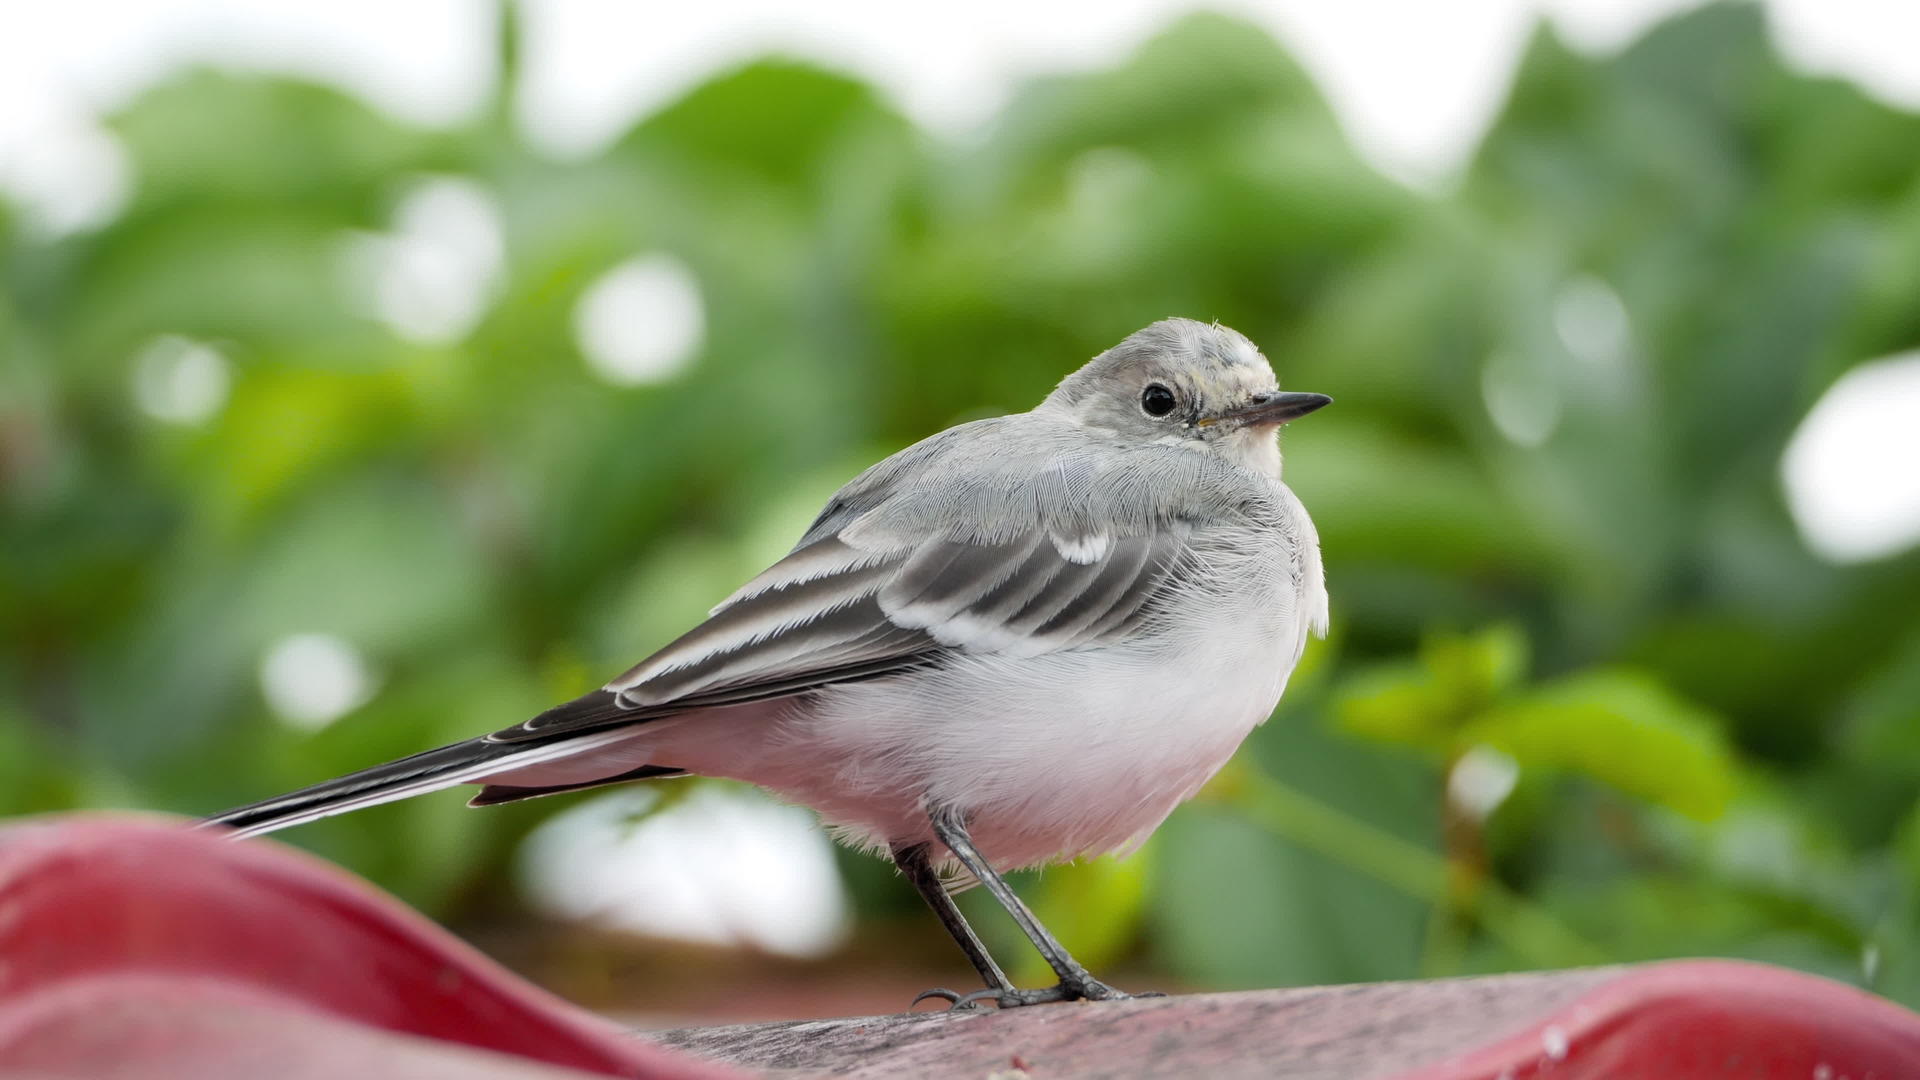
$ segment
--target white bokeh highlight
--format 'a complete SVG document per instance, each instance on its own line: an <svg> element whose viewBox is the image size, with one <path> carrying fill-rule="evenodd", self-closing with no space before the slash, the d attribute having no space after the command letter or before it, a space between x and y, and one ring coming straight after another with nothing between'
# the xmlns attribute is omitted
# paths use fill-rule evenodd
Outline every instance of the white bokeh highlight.
<svg viewBox="0 0 1920 1080"><path fill-rule="evenodd" d="M684 263L668 254L651 254L630 259L612 268L586 290L574 310L575 339L591 370L603 380L619 386L643 385L668 380L690 366L703 344L706 330L705 307L697 280Z"/></svg>
<svg viewBox="0 0 1920 1080"><path fill-rule="evenodd" d="M58 5L7 5L6 33L0 33L0 158L10 136L64 109L100 114L120 107L144 89L185 67L198 65L289 74L343 87L407 122L430 125L453 124L482 105L496 68L492 39L497 8L468 0L413 0L401 5L379 0L335 0L326 4L292 4L237 0L72 0Z"/></svg>
<svg viewBox="0 0 1920 1080"><path fill-rule="evenodd" d="M149 342L133 357L132 388L135 403L143 413L155 419L178 425L199 425L216 415L227 400L231 379L228 363L218 351L206 344L176 335L162 335Z"/></svg>
<svg viewBox="0 0 1920 1080"><path fill-rule="evenodd" d="M1563 405L1557 370L1553 368L1550 357L1523 354L1510 350L1498 350L1488 356L1482 365L1481 380L1483 404L1496 429L1512 444L1531 449L1544 444L1560 424Z"/></svg>
<svg viewBox="0 0 1920 1080"><path fill-rule="evenodd" d="M1805 541L1817 554L1835 563L1861 562L1896 554L1920 541L1920 419L1920 350L1860 365L1839 379L1816 404L1791 439L1782 460L1782 475L1789 507Z"/></svg>
<svg viewBox="0 0 1920 1080"><path fill-rule="evenodd" d="M376 689L376 678L361 653L344 638L327 633L298 633L278 639L266 650L260 666L261 689L273 713L287 725L303 730L319 730L365 703Z"/></svg>
<svg viewBox="0 0 1920 1080"><path fill-rule="evenodd" d="M521 851L520 876L530 901L546 914L656 938L758 949L785 956L810 957L827 954L844 941L851 924L850 908L829 841L808 811L781 804L754 789L703 783L674 805L647 817L637 817L660 797L658 790L644 785L624 787L551 818L529 836Z"/></svg>
<svg viewBox="0 0 1920 1080"><path fill-rule="evenodd" d="M21 137L30 147L0 157L0 195L21 207L28 225L45 236L61 236L94 228L112 221L124 208L132 187L132 169L122 143L90 117L79 115L38 118L33 129Z"/></svg>
<svg viewBox="0 0 1920 1080"><path fill-rule="evenodd" d="M1914 63L1914 44L1920 41L1920 4L1907 0L1770 0L1766 9L1775 42L1791 64L1807 72L1853 79L1878 98L1910 108L1920 108L1920 64Z"/></svg>
<svg viewBox="0 0 1920 1080"><path fill-rule="evenodd" d="M1552 321L1557 337L1573 358L1598 368L1613 368L1625 360L1631 337L1631 323L1625 304L1612 287L1597 277L1582 275L1570 279L1556 294L1552 303Z"/></svg>
<svg viewBox="0 0 1920 1080"><path fill-rule="evenodd" d="M1465 752L1455 761L1447 776L1447 792L1449 800L1454 806L1474 820L1485 820L1509 797L1517 784L1520 774L1520 766L1510 755L1487 745L1476 745Z"/></svg>
<svg viewBox="0 0 1920 1080"><path fill-rule="evenodd" d="M457 177L438 177L419 183L399 200L391 233L353 235L346 244L344 268L350 293L361 306L404 340L427 345L454 343L471 332L500 288L505 255L501 214L496 200L476 183Z"/></svg>

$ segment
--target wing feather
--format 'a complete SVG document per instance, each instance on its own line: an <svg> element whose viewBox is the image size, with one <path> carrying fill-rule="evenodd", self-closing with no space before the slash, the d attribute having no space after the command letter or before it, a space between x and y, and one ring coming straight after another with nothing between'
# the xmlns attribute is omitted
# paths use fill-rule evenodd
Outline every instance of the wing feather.
<svg viewBox="0 0 1920 1080"><path fill-rule="evenodd" d="M1037 638L1050 639L1060 637L1071 639L1107 614L1128 585L1140 576L1152 548L1152 536L1126 538L1113 544L1090 581L1048 618L1032 630Z"/></svg>
<svg viewBox="0 0 1920 1080"><path fill-rule="evenodd" d="M513 741L660 717L699 708L793 695L838 682L877 677L967 652L1009 652L1026 655L1092 644L1128 628L1174 577L1186 529L1178 523L1152 533L1069 544L1066 551L1040 528L996 544L936 538L880 557L829 537L792 554L718 607L709 619L574 707L561 707L491 737L499 741ZM1073 557L1097 551L1100 557L1084 563Z"/></svg>

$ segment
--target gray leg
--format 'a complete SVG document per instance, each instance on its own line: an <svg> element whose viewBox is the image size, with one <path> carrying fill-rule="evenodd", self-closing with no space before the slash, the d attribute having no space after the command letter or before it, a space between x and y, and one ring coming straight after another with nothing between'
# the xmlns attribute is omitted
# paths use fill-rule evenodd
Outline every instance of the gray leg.
<svg viewBox="0 0 1920 1080"><path fill-rule="evenodd" d="M1012 984L967 922L933 868L926 843L894 847L892 853L895 863L924 899L977 970L987 987L1004 992L1013 992ZM936 989L925 992L915 999L915 1004L927 997L940 997L957 1003L965 996L947 990Z"/></svg>
<svg viewBox="0 0 1920 1080"><path fill-rule="evenodd" d="M981 883L1017 923L1060 980L1054 988L1029 991L990 987L961 1000L995 998L1002 1008L1045 1002L1076 999L1105 1000L1131 997L1097 980L1051 935L1003 879L978 852L957 813L936 809L930 816L935 835Z"/></svg>

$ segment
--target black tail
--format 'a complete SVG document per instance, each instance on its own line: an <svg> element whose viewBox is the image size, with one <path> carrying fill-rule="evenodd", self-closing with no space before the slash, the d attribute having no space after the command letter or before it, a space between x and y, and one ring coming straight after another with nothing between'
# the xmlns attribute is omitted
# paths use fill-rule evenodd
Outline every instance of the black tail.
<svg viewBox="0 0 1920 1080"><path fill-rule="evenodd" d="M554 756L551 745L502 744L481 737L437 748L209 817L204 824L229 826L245 836L262 833L467 782L507 768L507 759L521 759L531 764L534 757Z"/></svg>
<svg viewBox="0 0 1920 1080"><path fill-rule="evenodd" d="M616 695L598 689L547 711L528 724L420 753L210 817L203 824L228 826L244 836L263 833L464 783L483 782L488 777L582 753L623 738L632 723L657 718L663 711L641 715L621 705ZM476 806L679 772L675 769L647 765L616 776L580 782L537 786L490 785L474 800ZM543 723L552 730L529 730Z"/></svg>
<svg viewBox="0 0 1920 1080"><path fill-rule="evenodd" d="M616 775L571 783L541 786L519 786L487 784L467 804L472 807L484 807L549 795L583 790L640 780L687 775L683 769L668 766L644 765Z"/></svg>

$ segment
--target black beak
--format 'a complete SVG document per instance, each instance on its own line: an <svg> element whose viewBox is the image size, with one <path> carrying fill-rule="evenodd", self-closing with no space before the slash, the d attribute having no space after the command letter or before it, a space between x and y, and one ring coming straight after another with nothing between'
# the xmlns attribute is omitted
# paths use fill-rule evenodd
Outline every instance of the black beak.
<svg viewBox="0 0 1920 1080"><path fill-rule="evenodd" d="M1221 419L1245 426L1282 424L1306 415L1332 403L1332 398L1324 394L1304 392L1277 392L1258 397L1249 403L1226 412Z"/></svg>

